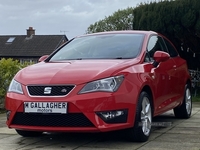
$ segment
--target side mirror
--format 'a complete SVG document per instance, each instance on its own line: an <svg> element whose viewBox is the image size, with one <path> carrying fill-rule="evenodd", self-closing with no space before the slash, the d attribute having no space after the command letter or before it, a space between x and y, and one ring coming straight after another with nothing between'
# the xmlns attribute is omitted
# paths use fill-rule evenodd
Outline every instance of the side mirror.
<svg viewBox="0 0 200 150"><path fill-rule="evenodd" d="M154 57L154 62L153 63L154 67L157 67L160 62L162 62L167 61L170 57L171 56L167 53L162 51L156 51L154 54L153 59Z"/></svg>
<svg viewBox="0 0 200 150"><path fill-rule="evenodd" d="M43 61L47 58L48 58L49 55L43 55L45 56L41 56L38 61L38 62L42 62Z"/></svg>

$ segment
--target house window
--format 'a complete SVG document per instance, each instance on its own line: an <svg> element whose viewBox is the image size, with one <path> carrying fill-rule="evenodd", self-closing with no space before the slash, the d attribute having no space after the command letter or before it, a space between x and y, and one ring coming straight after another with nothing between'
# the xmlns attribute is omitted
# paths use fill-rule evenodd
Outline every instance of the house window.
<svg viewBox="0 0 200 150"><path fill-rule="evenodd" d="M12 43L14 41L15 37L10 37L7 41L7 43Z"/></svg>

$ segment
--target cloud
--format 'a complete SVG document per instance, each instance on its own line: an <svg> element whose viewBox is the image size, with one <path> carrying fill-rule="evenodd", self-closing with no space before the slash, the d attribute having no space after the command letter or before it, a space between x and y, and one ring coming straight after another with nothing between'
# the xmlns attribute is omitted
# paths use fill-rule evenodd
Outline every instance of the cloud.
<svg viewBox="0 0 200 150"><path fill-rule="evenodd" d="M128 7L134 7L141 2L145 2L145 0L122 0L124 1L116 0L22 0L18 1L10 0L0 0L0 16L1 22L0 31L0 35L22 35L26 34L26 30L30 25L36 30L36 34L46 34L44 35L53 34L61 34L65 33L69 38L71 38L77 35L84 34L90 24L92 24L112 14L120 9L125 9Z"/></svg>

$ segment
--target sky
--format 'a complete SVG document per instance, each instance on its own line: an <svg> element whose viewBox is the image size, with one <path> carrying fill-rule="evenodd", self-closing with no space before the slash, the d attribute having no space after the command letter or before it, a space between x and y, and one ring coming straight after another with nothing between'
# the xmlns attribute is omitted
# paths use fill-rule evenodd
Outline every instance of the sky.
<svg viewBox="0 0 200 150"><path fill-rule="evenodd" d="M129 7L135 7L142 2L148 2L152 0L90 0L0 0L0 35L26 35L26 31L29 27L33 27L36 35L58 35L65 34L70 39L76 36L80 35L85 34L87 29L90 25L111 15L115 12L119 10L125 9Z"/></svg>

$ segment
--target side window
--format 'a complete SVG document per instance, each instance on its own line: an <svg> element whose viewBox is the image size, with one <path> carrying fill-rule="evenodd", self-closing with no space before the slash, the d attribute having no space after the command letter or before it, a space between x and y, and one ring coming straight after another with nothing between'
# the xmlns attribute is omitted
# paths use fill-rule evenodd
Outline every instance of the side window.
<svg viewBox="0 0 200 150"><path fill-rule="evenodd" d="M147 54L149 57L151 62L152 60L153 62L153 56L156 51L163 51L168 53L168 52L166 48L165 43L164 43L162 38L158 36L154 35L156 36L151 36L148 43L147 50ZM146 59L145 60L146 62Z"/></svg>
<svg viewBox="0 0 200 150"><path fill-rule="evenodd" d="M168 40L164 39L165 42L168 50L169 51L169 55L172 57L174 57L178 56L178 52L177 51L174 47Z"/></svg>

